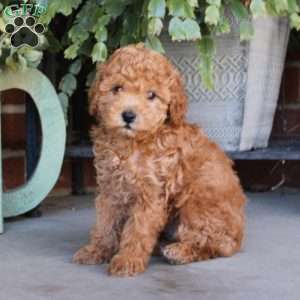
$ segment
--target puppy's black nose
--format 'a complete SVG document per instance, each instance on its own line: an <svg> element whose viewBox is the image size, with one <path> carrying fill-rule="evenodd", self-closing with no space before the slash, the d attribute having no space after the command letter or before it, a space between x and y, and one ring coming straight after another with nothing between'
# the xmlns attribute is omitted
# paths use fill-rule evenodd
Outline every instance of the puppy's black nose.
<svg viewBox="0 0 300 300"><path fill-rule="evenodd" d="M136 118L136 114L134 112L130 111L125 111L122 113L122 117L125 123L126 122L128 124L133 123Z"/></svg>

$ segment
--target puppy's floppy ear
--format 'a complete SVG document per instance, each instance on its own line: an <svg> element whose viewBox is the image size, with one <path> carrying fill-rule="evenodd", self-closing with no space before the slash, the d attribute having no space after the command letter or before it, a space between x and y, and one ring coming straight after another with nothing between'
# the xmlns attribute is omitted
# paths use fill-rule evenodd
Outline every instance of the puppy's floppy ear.
<svg viewBox="0 0 300 300"><path fill-rule="evenodd" d="M98 103L100 95L99 86L102 79L101 77L104 67L104 65L102 64L98 64L96 68L96 73L95 78L90 88L88 93L89 101L89 113L94 116L97 117L98 115Z"/></svg>
<svg viewBox="0 0 300 300"><path fill-rule="evenodd" d="M169 120L172 125L178 126L182 124L185 119L185 115L187 110L187 98L181 77L178 71L174 70L169 82L169 86L171 94L171 101L169 105Z"/></svg>

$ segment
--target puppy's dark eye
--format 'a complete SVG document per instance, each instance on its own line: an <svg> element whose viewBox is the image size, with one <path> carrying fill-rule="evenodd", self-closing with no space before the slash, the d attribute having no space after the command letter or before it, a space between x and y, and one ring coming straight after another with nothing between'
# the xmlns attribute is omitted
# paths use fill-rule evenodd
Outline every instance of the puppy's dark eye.
<svg viewBox="0 0 300 300"><path fill-rule="evenodd" d="M116 85L112 87L111 92L114 94L116 94L120 92L121 90L122 92L122 88L123 89L121 85Z"/></svg>
<svg viewBox="0 0 300 300"><path fill-rule="evenodd" d="M151 91L150 90L147 94L147 99L152 100L154 100L157 96L155 92Z"/></svg>

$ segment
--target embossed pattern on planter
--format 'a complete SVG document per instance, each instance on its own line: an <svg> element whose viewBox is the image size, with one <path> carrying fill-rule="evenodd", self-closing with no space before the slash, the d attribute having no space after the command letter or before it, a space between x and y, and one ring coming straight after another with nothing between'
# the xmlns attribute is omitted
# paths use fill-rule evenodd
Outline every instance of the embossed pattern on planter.
<svg viewBox="0 0 300 300"><path fill-rule="evenodd" d="M199 124L209 136L226 150L232 150L237 148L239 144L243 121L244 101L246 93L247 77L248 53L249 46L248 43L240 43L237 34L235 32L216 39L217 47L217 53L214 59L215 85L215 90L211 91L206 89L201 83L199 72L199 57L195 45L187 42L183 43L173 43L165 34L162 38L166 52L169 57L179 70L183 76L189 99L188 121Z"/></svg>

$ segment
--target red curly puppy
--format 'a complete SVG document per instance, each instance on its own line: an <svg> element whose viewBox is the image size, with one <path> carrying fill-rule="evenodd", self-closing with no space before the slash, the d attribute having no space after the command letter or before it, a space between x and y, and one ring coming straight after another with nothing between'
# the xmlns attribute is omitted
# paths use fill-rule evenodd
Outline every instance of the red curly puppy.
<svg viewBox="0 0 300 300"><path fill-rule="evenodd" d="M96 200L96 223L92 231L89 244L79 250L74 256L74 262L84 264L93 264L110 262L109 269L110 274L121 276L131 276L144 271L161 234L169 223L175 226L175 240L162 248L162 254L170 263L183 264L221 256L230 256L240 249L244 230L244 210L245 198L237 177L232 169L232 162L220 149L216 144L209 140L197 126L186 123L185 118L187 99L179 72L174 67L165 57L138 44L118 49L105 64L101 65L90 92L90 112L95 115L99 125L94 128L92 133L99 194Z"/></svg>

